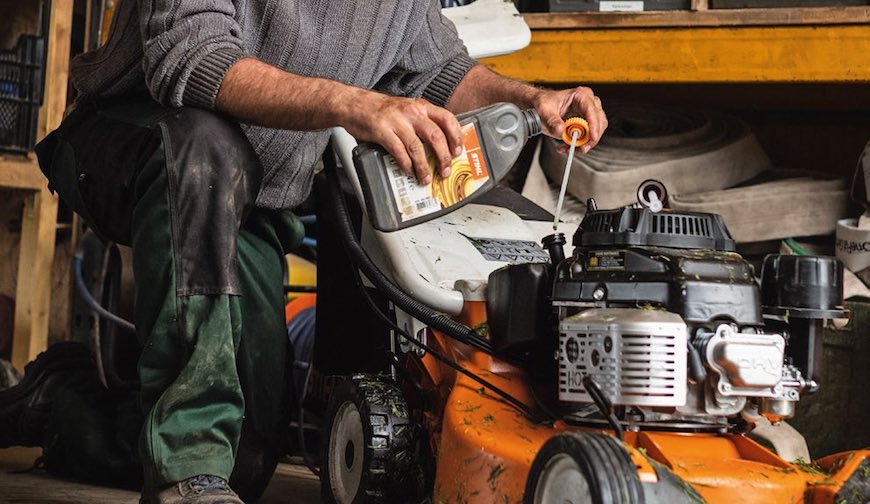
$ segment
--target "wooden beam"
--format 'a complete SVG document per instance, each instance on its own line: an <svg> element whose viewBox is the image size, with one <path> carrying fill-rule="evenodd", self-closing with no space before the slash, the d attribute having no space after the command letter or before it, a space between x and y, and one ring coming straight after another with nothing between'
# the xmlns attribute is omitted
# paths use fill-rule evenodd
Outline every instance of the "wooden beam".
<svg viewBox="0 0 870 504"><path fill-rule="evenodd" d="M870 82L870 24L854 26L809 26L722 28L576 30L533 30L531 46L517 53L483 60L488 66L507 76L528 81L560 85L583 83L721 83L742 82L749 83L772 82Z"/></svg>
<svg viewBox="0 0 870 504"><path fill-rule="evenodd" d="M692 27L748 26L834 25L870 24L870 7L860 6L808 8L705 9L700 9L702 2L697 3L698 10L627 12L540 13L527 13L522 16L532 29L581 29L619 28Z"/></svg>
<svg viewBox="0 0 870 504"><path fill-rule="evenodd" d="M46 185L46 179L42 174L35 159L27 156L8 156L0 155L0 187L18 189L37 191Z"/></svg>

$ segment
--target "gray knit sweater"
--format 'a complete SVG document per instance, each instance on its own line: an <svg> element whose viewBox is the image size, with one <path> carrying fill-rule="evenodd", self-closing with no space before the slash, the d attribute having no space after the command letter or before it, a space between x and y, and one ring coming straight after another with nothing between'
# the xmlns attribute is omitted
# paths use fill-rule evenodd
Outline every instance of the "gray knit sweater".
<svg viewBox="0 0 870 504"><path fill-rule="evenodd" d="M438 0L123 0L117 11L108 43L102 49L80 56L72 63L71 80L82 95L116 96L147 88L156 101L171 107L192 106L211 109L226 71L239 59L250 55L298 75L323 77L395 95L422 97L443 106L474 61L469 57L451 22L441 15ZM264 165L265 175L256 204L266 208L294 208L310 193L314 165L328 142L328 131L301 132L242 125L245 132Z"/></svg>

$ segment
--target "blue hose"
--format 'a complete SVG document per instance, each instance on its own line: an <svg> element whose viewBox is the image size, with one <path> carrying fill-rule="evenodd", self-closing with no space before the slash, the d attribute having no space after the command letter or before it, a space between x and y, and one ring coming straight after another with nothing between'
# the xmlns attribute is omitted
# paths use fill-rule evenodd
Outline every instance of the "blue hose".
<svg viewBox="0 0 870 504"><path fill-rule="evenodd" d="M93 296L85 283L82 271L82 263L83 261L81 257L74 257L74 266L75 282L78 292L87 305L99 316L107 320L116 324L120 327L135 333L135 328L134 324L106 310Z"/></svg>

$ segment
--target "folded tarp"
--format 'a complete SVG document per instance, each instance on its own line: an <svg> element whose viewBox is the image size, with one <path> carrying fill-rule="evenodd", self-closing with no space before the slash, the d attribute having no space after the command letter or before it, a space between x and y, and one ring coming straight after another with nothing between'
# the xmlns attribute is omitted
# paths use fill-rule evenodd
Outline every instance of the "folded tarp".
<svg viewBox="0 0 870 504"><path fill-rule="evenodd" d="M777 170L774 175L791 177L728 189L691 194L675 194L670 197L669 206L675 210L714 213L721 214L734 239L739 242L753 242L804 236L825 235L835 232L837 221L848 214L849 201L847 183L841 179L825 179L807 176L798 176L806 172L796 172Z"/></svg>
<svg viewBox="0 0 870 504"><path fill-rule="evenodd" d="M606 105L610 126L598 146L586 155L576 155L567 191L582 202L593 196L600 209L615 208L635 203L637 186L645 180L654 179L662 181L672 194L689 194L727 188L752 178L772 166L770 160L744 122L734 117L722 113L615 102ZM557 184L561 181L567 155L557 152L557 140L548 138L543 141L540 162L545 174Z"/></svg>

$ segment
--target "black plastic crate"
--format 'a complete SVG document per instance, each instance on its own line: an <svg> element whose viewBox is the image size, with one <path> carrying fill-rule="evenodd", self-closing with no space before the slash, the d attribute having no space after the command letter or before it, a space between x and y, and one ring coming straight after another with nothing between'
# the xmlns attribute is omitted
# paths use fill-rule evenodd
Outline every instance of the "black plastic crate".
<svg viewBox="0 0 870 504"><path fill-rule="evenodd" d="M689 9L691 4L690 0L621 0L617 1L613 0L549 0L550 12L611 11L639 11L662 10L678 10Z"/></svg>
<svg viewBox="0 0 870 504"><path fill-rule="evenodd" d="M32 150L35 144L39 112L43 99L45 55L45 42L43 36L23 35L18 38L15 48L7 51L0 51L0 150L23 152Z"/></svg>

